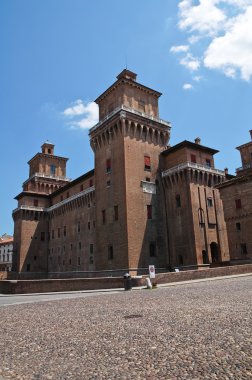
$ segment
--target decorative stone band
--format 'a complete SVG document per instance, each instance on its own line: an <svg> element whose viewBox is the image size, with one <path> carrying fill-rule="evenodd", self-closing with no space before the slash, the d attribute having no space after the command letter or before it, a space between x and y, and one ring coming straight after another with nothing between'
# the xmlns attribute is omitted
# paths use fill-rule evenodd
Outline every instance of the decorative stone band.
<svg viewBox="0 0 252 380"><path fill-rule="evenodd" d="M48 208L38 207L34 206L22 205L12 211L13 214L20 210L24 210L38 212L43 212L50 213L60 208L69 204L74 201L82 198L86 196L90 195L95 192L95 187L93 186L89 188L70 197ZM91 200L92 197L93 200L93 196L89 199Z"/></svg>
<svg viewBox="0 0 252 380"><path fill-rule="evenodd" d="M24 185L28 182L32 180L30 179L36 178L51 179L55 180L60 181L70 182L71 180L71 179L66 177L60 176L49 175L42 173L35 173L30 177L28 177L30 178L26 180L23 184Z"/></svg>
<svg viewBox="0 0 252 380"><path fill-rule="evenodd" d="M103 146L109 145L116 139L118 135L128 137L162 146L162 147L166 148L170 135L171 124L162 120L138 111L137 111L124 106L115 110L110 114L101 122L91 129L89 134L91 147L95 151Z"/></svg>
<svg viewBox="0 0 252 380"><path fill-rule="evenodd" d="M225 178L225 172L221 170L209 167L208 166L190 162L186 162L181 164L180 164L162 172L162 177L166 186L172 186L179 183L180 180L183 181L187 180L193 182L199 183L211 187L223 182L224 182Z"/></svg>

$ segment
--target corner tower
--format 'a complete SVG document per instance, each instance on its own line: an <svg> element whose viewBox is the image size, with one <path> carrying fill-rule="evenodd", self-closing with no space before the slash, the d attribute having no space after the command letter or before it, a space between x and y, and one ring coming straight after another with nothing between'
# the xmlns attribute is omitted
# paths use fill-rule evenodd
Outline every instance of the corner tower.
<svg viewBox="0 0 252 380"><path fill-rule="evenodd" d="M95 155L96 197L96 256L97 270L129 270L136 273L150 264L165 266L166 262L165 254L166 248L161 214L162 210L159 198L159 155L166 147L169 140L170 128L170 123L159 119L158 100L161 93L144 86L136 81L136 74L128 70L123 70L117 77L116 82L97 98L96 102L99 106L99 122L90 131L90 142Z"/></svg>

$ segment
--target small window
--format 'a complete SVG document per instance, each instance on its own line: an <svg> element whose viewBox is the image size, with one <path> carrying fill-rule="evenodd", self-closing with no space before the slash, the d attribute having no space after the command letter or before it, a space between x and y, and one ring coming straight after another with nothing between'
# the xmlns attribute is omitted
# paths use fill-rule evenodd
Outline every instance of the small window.
<svg viewBox="0 0 252 380"><path fill-rule="evenodd" d="M241 226L240 222L237 222L236 225L236 230L239 231L241 230Z"/></svg>
<svg viewBox="0 0 252 380"><path fill-rule="evenodd" d="M34 203L33 201L35 207L38 207L38 200L36 199L34 199Z"/></svg>
<svg viewBox="0 0 252 380"><path fill-rule="evenodd" d="M73 249L73 244L71 242L70 247L70 251L74 250Z"/></svg>
<svg viewBox="0 0 252 380"><path fill-rule="evenodd" d="M62 229L58 228L58 238L60 238L61 234L61 230Z"/></svg>
<svg viewBox="0 0 252 380"><path fill-rule="evenodd" d="M106 183L106 186L109 187L111 186L111 181L109 179Z"/></svg>
<svg viewBox="0 0 252 380"><path fill-rule="evenodd" d="M54 238L54 230L52 230L52 236L51 234L53 240Z"/></svg>
<svg viewBox="0 0 252 380"><path fill-rule="evenodd" d="M63 235L66 236L66 226L64 226L63 231Z"/></svg>
<svg viewBox="0 0 252 380"><path fill-rule="evenodd" d="M106 160L106 172L109 173L111 172L111 159L110 158Z"/></svg>
<svg viewBox="0 0 252 380"><path fill-rule="evenodd" d="M69 192L66 193L66 198L69 198Z"/></svg>
<svg viewBox="0 0 252 380"><path fill-rule="evenodd" d="M60 201L63 201L63 195L60 196Z"/></svg>
<svg viewBox="0 0 252 380"><path fill-rule="evenodd" d="M236 209L241 209L242 208L241 199L236 199L235 202Z"/></svg>
<svg viewBox="0 0 252 380"><path fill-rule="evenodd" d="M247 254L248 252L247 253L247 248L246 243L242 243L241 245L240 243L241 253L242 254Z"/></svg>
<svg viewBox="0 0 252 380"><path fill-rule="evenodd" d="M71 259L69 259L69 265L71 265Z"/></svg>
<svg viewBox="0 0 252 380"><path fill-rule="evenodd" d="M179 208L181 207L181 198L179 194L177 194L176 197L176 207Z"/></svg>
<svg viewBox="0 0 252 380"><path fill-rule="evenodd" d="M150 182L150 178L148 177L146 177L146 182Z"/></svg>
<svg viewBox="0 0 252 380"><path fill-rule="evenodd" d="M93 256L90 256L89 259L89 264L93 264L94 262Z"/></svg>
<svg viewBox="0 0 252 380"><path fill-rule="evenodd" d="M211 166L211 160L210 159L206 159L206 166L210 168Z"/></svg>
<svg viewBox="0 0 252 380"><path fill-rule="evenodd" d="M108 248L108 260L113 260L114 256L113 249L113 245L109 245Z"/></svg>
<svg viewBox="0 0 252 380"><path fill-rule="evenodd" d="M152 219L152 205L147 205L147 219Z"/></svg>
<svg viewBox="0 0 252 380"><path fill-rule="evenodd" d="M77 226L77 230L79 234L80 232L80 222L78 222Z"/></svg>
<svg viewBox="0 0 252 380"><path fill-rule="evenodd" d="M119 217L118 210L118 205L117 205L115 206L114 207L114 220L117 221Z"/></svg>
<svg viewBox="0 0 252 380"><path fill-rule="evenodd" d="M89 184L90 187L94 186L93 185L93 179L90 179Z"/></svg>
<svg viewBox="0 0 252 380"><path fill-rule="evenodd" d="M149 251L150 257L156 257L156 245L153 241L152 243L150 243L149 247Z"/></svg>
<svg viewBox="0 0 252 380"><path fill-rule="evenodd" d="M93 244L90 244L90 254L93 254Z"/></svg>
<svg viewBox="0 0 252 380"><path fill-rule="evenodd" d="M196 163L196 155L192 154L191 155L191 161L192 163Z"/></svg>
<svg viewBox="0 0 252 380"><path fill-rule="evenodd" d="M209 207L213 207L213 199L211 198L207 198L207 206Z"/></svg>
<svg viewBox="0 0 252 380"><path fill-rule="evenodd" d="M61 262L61 258L62 257L58 256L58 264L62 263Z"/></svg>
<svg viewBox="0 0 252 380"><path fill-rule="evenodd" d="M102 223L105 224L106 222L106 210L102 210Z"/></svg>
<svg viewBox="0 0 252 380"><path fill-rule="evenodd" d="M144 156L144 170L150 171L151 169L151 163L150 156Z"/></svg>
<svg viewBox="0 0 252 380"><path fill-rule="evenodd" d="M45 241L45 232L41 232L41 241Z"/></svg>
<svg viewBox="0 0 252 380"><path fill-rule="evenodd" d="M83 191L83 184L81 184L80 189L80 191Z"/></svg>
<svg viewBox="0 0 252 380"><path fill-rule="evenodd" d="M88 230L90 230L91 224L90 226L90 221L88 221Z"/></svg>
<svg viewBox="0 0 252 380"><path fill-rule="evenodd" d="M56 166L55 165L51 165L50 168L50 173L51 175L55 175L56 173Z"/></svg>
<svg viewBox="0 0 252 380"><path fill-rule="evenodd" d="M37 256L35 254L34 259L35 262L37 260Z"/></svg>
<svg viewBox="0 0 252 380"><path fill-rule="evenodd" d="M30 264L27 264L26 269L27 272L31 271L30 270Z"/></svg>
<svg viewBox="0 0 252 380"><path fill-rule="evenodd" d="M81 260L79 256L78 258L78 266L82 265L81 264Z"/></svg>
<svg viewBox="0 0 252 380"><path fill-rule="evenodd" d="M144 113L145 111L145 101L143 100L139 100L138 104L139 108L139 110L143 111Z"/></svg>
<svg viewBox="0 0 252 380"><path fill-rule="evenodd" d="M81 242L78 243L79 250L81 250Z"/></svg>

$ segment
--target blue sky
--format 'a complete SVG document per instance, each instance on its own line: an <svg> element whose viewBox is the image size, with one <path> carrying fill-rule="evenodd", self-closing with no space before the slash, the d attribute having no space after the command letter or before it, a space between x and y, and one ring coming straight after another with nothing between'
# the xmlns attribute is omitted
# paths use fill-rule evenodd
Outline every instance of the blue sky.
<svg viewBox="0 0 252 380"><path fill-rule="evenodd" d="M96 122L97 113L93 100L115 81L116 76L126 67L138 74L138 81L163 93L160 99L160 117L172 122L171 146L185 139L192 140L199 135L203 144L220 150L215 159L215 166L220 169L227 167L232 174L240 164L239 153L234 148L250 140L248 132L252 127L252 45L252 0L127 0L1 0L0 5L0 87L1 137L0 168L2 174L0 200L0 234L13 232L12 210L17 206L14 198L22 189L21 185L28 177L28 160L39 151L41 146L47 139L55 144L55 154L69 157L67 175L73 179L94 167L94 156L89 146L88 127Z"/></svg>

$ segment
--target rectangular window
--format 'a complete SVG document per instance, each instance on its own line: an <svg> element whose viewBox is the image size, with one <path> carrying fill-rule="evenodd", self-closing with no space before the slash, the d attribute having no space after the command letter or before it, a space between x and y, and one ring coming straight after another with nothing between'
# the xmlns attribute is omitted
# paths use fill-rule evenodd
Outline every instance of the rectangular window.
<svg viewBox="0 0 252 380"><path fill-rule="evenodd" d="M151 169L151 161L149 156L144 156L144 170L150 171Z"/></svg>
<svg viewBox="0 0 252 380"><path fill-rule="evenodd" d="M210 159L206 159L206 166L210 168L211 166L211 160Z"/></svg>
<svg viewBox="0 0 252 380"><path fill-rule="evenodd" d="M93 256L90 256L89 259L89 264L93 264L94 262Z"/></svg>
<svg viewBox="0 0 252 380"><path fill-rule="evenodd" d="M177 194L176 197L176 207L179 208L181 207L181 198L179 194Z"/></svg>
<svg viewBox="0 0 252 380"><path fill-rule="evenodd" d="M147 205L147 219L152 219L152 205Z"/></svg>
<svg viewBox="0 0 252 380"><path fill-rule="evenodd" d="M34 203L33 201L35 207L38 207L38 200L36 199L34 199Z"/></svg>
<svg viewBox="0 0 252 380"><path fill-rule="evenodd" d="M45 241L45 232L41 232L41 241Z"/></svg>
<svg viewBox="0 0 252 380"><path fill-rule="evenodd" d="M150 257L156 257L156 245L153 241L152 243L150 243L149 247L149 251Z"/></svg>
<svg viewBox="0 0 252 380"><path fill-rule="evenodd" d="M83 191L83 184L81 184L80 189L80 191Z"/></svg>
<svg viewBox="0 0 252 380"><path fill-rule="evenodd" d="M81 264L80 257L78 257L78 266L82 265Z"/></svg>
<svg viewBox="0 0 252 380"><path fill-rule="evenodd" d="M241 199L236 199L235 202L236 209L241 209L242 208Z"/></svg>
<svg viewBox="0 0 252 380"><path fill-rule="evenodd" d="M26 269L27 272L31 271L30 270L30 264L27 264Z"/></svg>
<svg viewBox="0 0 252 380"><path fill-rule="evenodd" d="M66 226L64 226L63 233L64 236L66 236Z"/></svg>
<svg viewBox="0 0 252 380"><path fill-rule="evenodd" d="M50 165L50 173L51 175L55 175L56 173L56 166L54 165Z"/></svg>
<svg viewBox="0 0 252 380"><path fill-rule="evenodd" d="M93 179L90 179L89 184L90 187L94 186L93 185Z"/></svg>
<svg viewBox="0 0 252 380"><path fill-rule="evenodd" d="M196 155L192 154L191 155L191 161L192 163L196 163Z"/></svg>
<svg viewBox="0 0 252 380"><path fill-rule="evenodd" d="M59 239L61 234L61 230L62 229L58 228L58 237Z"/></svg>
<svg viewBox="0 0 252 380"><path fill-rule="evenodd" d="M114 220L117 221L119 217L118 212L118 205L117 205L115 206L114 207Z"/></svg>
<svg viewBox="0 0 252 380"><path fill-rule="evenodd" d="M79 234L80 232L80 222L78 222L77 226L77 230Z"/></svg>
<svg viewBox="0 0 252 380"><path fill-rule="evenodd" d="M113 249L113 245L108 245L108 260L113 260L114 256Z"/></svg>
<svg viewBox="0 0 252 380"><path fill-rule="evenodd" d="M54 239L54 230L52 230L52 239Z"/></svg>
<svg viewBox="0 0 252 380"><path fill-rule="evenodd" d="M207 206L209 207L213 207L213 199L211 198L207 198Z"/></svg>
<svg viewBox="0 0 252 380"><path fill-rule="evenodd" d="M102 223L105 224L106 222L106 210L102 210Z"/></svg>
<svg viewBox="0 0 252 380"><path fill-rule="evenodd" d="M247 253L247 248L246 243L241 243L240 246L241 250L241 254L247 254L248 252Z"/></svg>
<svg viewBox="0 0 252 380"><path fill-rule="evenodd" d="M67 198L69 198L69 192L67 192L66 197Z"/></svg>
<svg viewBox="0 0 252 380"><path fill-rule="evenodd" d="M139 100L138 104L139 108L139 110L140 110L144 112L145 112L145 104L144 100Z"/></svg>
<svg viewBox="0 0 252 380"><path fill-rule="evenodd" d="M109 187L111 186L111 181L109 179L106 183L106 186Z"/></svg>
<svg viewBox="0 0 252 380"><path fill-rule="evenodd" d="M147 176L145 180L147 181L145 182L150 182L150 178L148 177Z"/></svg>
<svg viewBox="0 0 252 380"><path fill-rule="evenodd" d="M93 254L93 244L90 244L90 254Z"/></svg>
<svg viewBox="0 0 252 380"><path fill-rule="evenodd" d="M110 158L106 160L106 172L109 173L111 172L111 159Z"/></svg>
<svg viewBox="0 0 252 380"><path fill-rule="evenodd" d="M63 201L63 195L60 196L60 201Z"/></svg>
<svg viewBox="0 0 252 380"><path fill-rule="evenodd" d="M90 230L91 224L90 226L90 221L88 221L88 230Z"/></svg>
<svg viewBox="0 0 252 380"><path fill-rule="evenodd" d="M241 230L241 226L240 222L237 222L236 225L236 230L239 231Z"/></svg>
<svg viewBox="0 0 252 380"><path fill-rule="evenodd" d="M79 250L81 250L81 242L78 243Z"/></svg>

